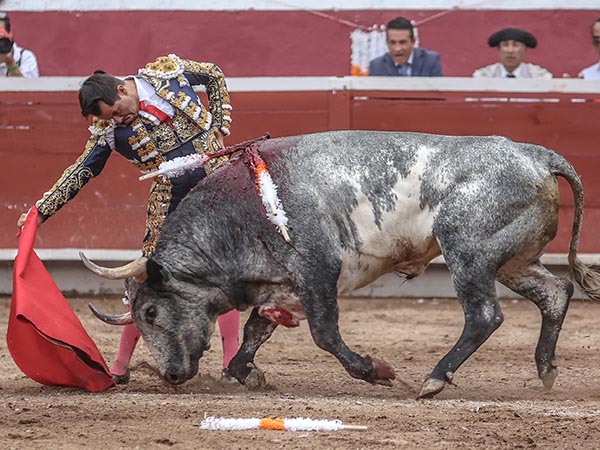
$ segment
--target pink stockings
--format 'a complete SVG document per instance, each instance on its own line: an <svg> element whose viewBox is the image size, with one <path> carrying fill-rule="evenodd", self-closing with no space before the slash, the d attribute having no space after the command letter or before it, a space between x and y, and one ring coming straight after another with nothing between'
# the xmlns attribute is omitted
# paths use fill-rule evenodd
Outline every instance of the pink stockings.
<svg viewBox="0 0 600 450"><path fill-rule="evenodd" d="M234 357L238 350L239 338L240 312L234 309L218 317L217 320L221 336L223 352L223 367L227 368L232 358Z"/></svg>
<svg viewBox="0 0 600 450"><path fill-rule="evenodd" d="M240 315L238 310L233 310L218 317L218 324L222 340L223 352L223 367L227 367L230 361L236 353L238 349ZM116 361L111 367L110 371L112 375L123 376L126 374L129 364L137 343L141 335L134 324L124 326L121 337L119 351Z"/></svg>
<svg viewBox="0 0 600 450"><path fill-rule="evenodd" d="M110 371L112 375L123 376L126 374L129 364L137 343L140 337L140 333L134 324L124 325L121 337L118 355L115 363L111 366Z"/></svg>

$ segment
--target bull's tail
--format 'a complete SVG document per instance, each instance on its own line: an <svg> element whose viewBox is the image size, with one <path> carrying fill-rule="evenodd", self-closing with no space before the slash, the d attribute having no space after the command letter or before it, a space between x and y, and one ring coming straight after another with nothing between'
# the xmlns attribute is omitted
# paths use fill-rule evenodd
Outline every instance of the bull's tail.
<svg viewBox="0 0 600 450"><path fill-rule="evenodd" d="M600 274L589 266L583 263L577 256L577 250L579 243L582 226L584 201L582 184L579 176L571 164L560 155L556 154L551 163L551 170L553 174L560 176L566 179L570 186L573 193L574 201L574 215L568 257L569 270L568 274L570 279L575 282L579 289L591 299L600 301Z"/></svg>

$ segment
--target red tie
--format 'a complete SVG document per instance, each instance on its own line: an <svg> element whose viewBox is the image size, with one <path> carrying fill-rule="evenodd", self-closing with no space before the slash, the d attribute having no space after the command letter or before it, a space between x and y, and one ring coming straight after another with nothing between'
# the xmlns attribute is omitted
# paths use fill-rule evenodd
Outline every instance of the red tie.
<svg viewBox="0 0 600 450"><path fill-rule="evenodd" d="M171 127L171 119L168 114L167 114L158 108L143 101L139 102L139 109L153 115L161 122L168 123Z"/></svg>

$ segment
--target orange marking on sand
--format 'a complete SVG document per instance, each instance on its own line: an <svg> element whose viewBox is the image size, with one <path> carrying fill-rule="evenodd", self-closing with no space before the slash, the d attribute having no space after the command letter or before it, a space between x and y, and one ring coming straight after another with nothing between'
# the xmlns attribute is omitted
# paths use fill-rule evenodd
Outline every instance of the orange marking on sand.
<svg viewBox="0 0 600 450"><path fill-rule="evenodd" d="M260 420L259 427L260 429L269 430L285 430L284 419L278 418L265 418Z"/></svg>

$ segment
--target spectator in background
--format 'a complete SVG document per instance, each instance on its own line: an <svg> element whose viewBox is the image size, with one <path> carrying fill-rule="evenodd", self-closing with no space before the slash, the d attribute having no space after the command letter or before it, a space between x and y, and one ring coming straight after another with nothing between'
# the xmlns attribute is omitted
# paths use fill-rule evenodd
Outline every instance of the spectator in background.
<svg viewBox="0 0 600 450"><path fill-rule="evenodd" d="M526 53L528 48L535 48L537 45L537 40L531 33L517 28L506 28L492 34L488 40L488 46L499 48L499 56L500 62L489 65L479 69L473 73L473 77L502 78L527 78L550 79L554 76L546 69L537 65L523 62Z"/></svg>
<svg viewBox="0 0 600 450"><path fill-rule="evenodd" d="M421 48L415 47L415 39L413 27L410 21L403 17L397 17L386 24L386 40L389 52L380 57L374 59L370 62L369 69L369 75L374 76L424 76L428 77L437 76L442 76L440 57L438 53Z"/></svg>
<svg viewBox="0 0 600 450"><path fill-rule="evenodd" d="M21 77L34 78L39 77L39 71L36 57L34 53L30 50L22 48L14 42L11 32L10 18L6 12L0 12L0 77Z"/></svg>
<svg viewBox="0 0 600 450"><path fill-rule="evenodd" d="M578 78L596 80L600 79L600 61L580 71ZM600 56L600 17L592 24L592 44Z"/></svg>

